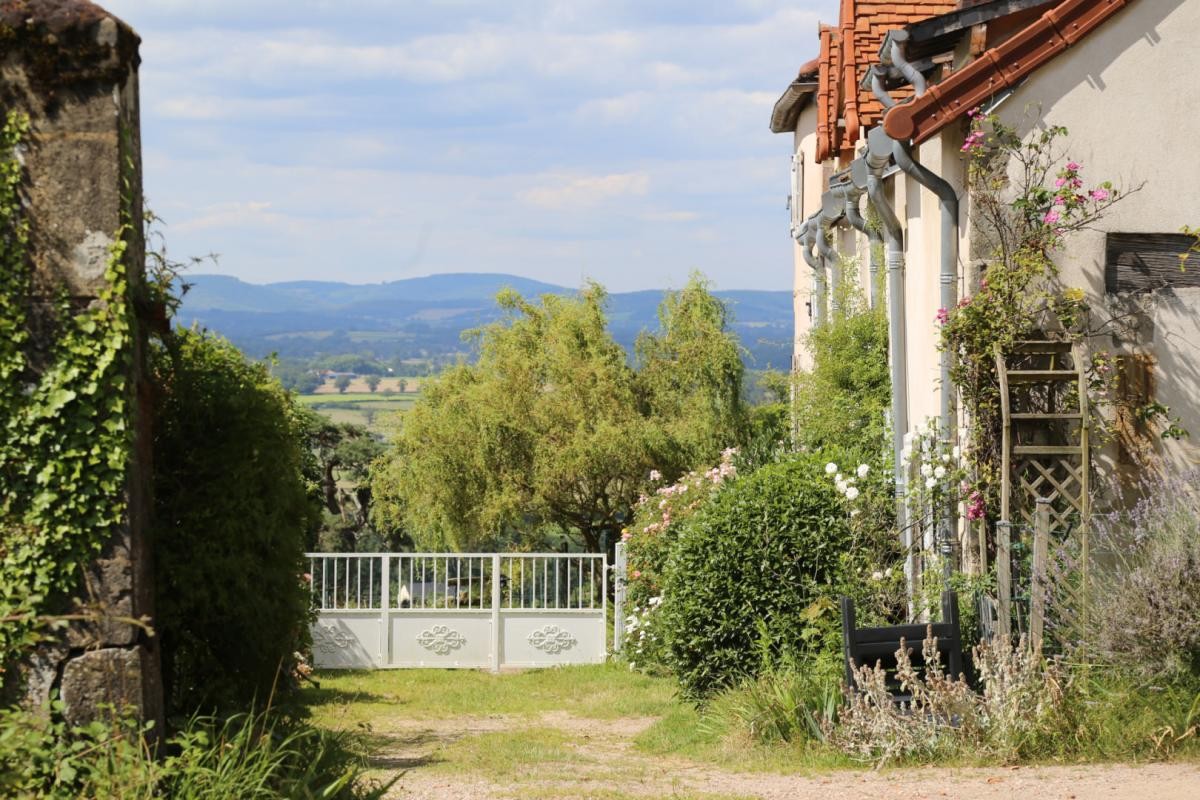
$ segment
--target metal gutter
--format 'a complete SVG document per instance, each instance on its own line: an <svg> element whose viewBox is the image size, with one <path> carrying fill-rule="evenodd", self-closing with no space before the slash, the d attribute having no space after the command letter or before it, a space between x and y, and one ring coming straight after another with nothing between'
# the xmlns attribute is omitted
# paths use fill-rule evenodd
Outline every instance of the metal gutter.
<svg viewBox="0 0 1200 800"><path fill-rule="evenodd" d="M1079 41L1134 0L1066 0L1060 5L1047 11L1034 23L999 46L988 50L971 63L910 102L893 107L884 114L883 126L890 137L918 144L927 140L952 121L958 119L992 95L1011 87Z"/></svg>

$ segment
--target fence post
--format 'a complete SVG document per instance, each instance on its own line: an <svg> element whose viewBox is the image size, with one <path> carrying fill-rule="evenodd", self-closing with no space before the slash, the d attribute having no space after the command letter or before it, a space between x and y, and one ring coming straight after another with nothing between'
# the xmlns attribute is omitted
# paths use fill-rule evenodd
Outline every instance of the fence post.
<svg viewBox="0 0 1200 800"><path fill-rule="evenodd" d="M1011 632L1011 524L1008 520L1002 520L996 523L996 543L997 547L996 564L997 592L998 596L997 623L999 636L1009 637Z"/></svg>
<svg viewBox="0 0 1200 800"><path fill-rule="evenodd" d="M626 585L626 560L625 545L624 541L618 541L615 546L614 597L613 653L622 653L625 629L624 625L625 621L624 617Z"/></svg>
<svg viewBox="0 0 1200 800"><path fill-rule="evenodd" d="M390 632L391 634L389 610L391 605L390 586L390 554L380 555L381 563L380 624L381 628L379 638L379 651L380 667L386 666L391 661Z"/></svg>
<svg viewBox="0 0 1200 800"><path fill-rule="evenodd" d="M1048 540L1050 523L1050 500L1046 498L1037 498L1036 505L1033 550L1032 573L1030 591L1030 644L1035 652L1040 652L1042 646L1045 615L1045 601Z"/></svg>
<svg viewBox="0 0 1200 800"><path fill-rule="evenodd" d="M492 648L491 659L491 671L496 673L500 671L501 657L501 642L502 638L500 614L501 594L501 557L498 553L492 555L491 617Z"/></svg>

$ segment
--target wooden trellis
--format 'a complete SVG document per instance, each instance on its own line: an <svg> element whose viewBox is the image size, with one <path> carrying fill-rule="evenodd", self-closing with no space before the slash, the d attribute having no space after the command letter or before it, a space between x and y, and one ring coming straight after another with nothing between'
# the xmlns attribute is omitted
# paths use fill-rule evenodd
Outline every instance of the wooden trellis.
<svg viewBox="0 0 1200 800"><path fill-rule="evenodd" d="M1075 528L1080 536L1084 569L1088 561L1087 522L1090 514L1090 458L1087 384L1079 346L1065 340L1019 341L1009 353L995 353L1002 411L1001 520L1033 529L1039 498L1048 510L1049 533L1061 537ZM1001 633L1008 633L1010 596L1009 526L1005 525L998 531L997 580L1000 590L998 616Z"/></svg>

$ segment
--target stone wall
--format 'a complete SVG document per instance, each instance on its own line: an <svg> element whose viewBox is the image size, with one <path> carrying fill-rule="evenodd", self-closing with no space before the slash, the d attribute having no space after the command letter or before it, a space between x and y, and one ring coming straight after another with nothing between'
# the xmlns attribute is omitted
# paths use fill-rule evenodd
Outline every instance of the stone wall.
<svg viewBox="0 0 1200 800"><path fill-rule="evenodd" d="M66 285L77 308L89 307L104 286L108 248L123 225L129 225L127 268L132 299L145 297L138 80L138 36L124 23L86 0L0 0L0 108L21 110L31 118L30 138L22 153L26 174L26 209L31 228L31 253L35 278L34 323L40 346L48 351L53 329L37 330L37 310ZM56 644L43 647L22 668L24 702L40 707L54 689L59 691L71 722L86 721L107 703L121 710L138 709L143 718L161 721L162 708L159 659L154 640L139 627L114 621L75 625ZM153 616L152 562L147 537L151 509L150 406L145 364L145 326L138 324L130 385L135 387L129 423L135 437L127 487L127 523L107 542L100 557L88 567L75 595L114 618Z"/></svg>

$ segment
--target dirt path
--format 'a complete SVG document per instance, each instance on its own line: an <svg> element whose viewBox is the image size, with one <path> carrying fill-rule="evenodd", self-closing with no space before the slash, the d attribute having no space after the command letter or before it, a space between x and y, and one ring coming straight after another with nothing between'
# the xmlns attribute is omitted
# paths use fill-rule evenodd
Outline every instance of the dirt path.
<svg viewBox="0 0 1200 800"><path fill-rule="evenodd" d="M1200 767L1184 764L1123 765L965 769L920 768L874 772L836 771L810 776L730 771L680 758L648 756L633 748L631 739L654 723L654 718L585 719L558 711L534 718L502 715L419 721L388 720L386 729L376 729L380 745L375 765L385 777L403 773L388 797L409 800L484 800L514 798L624 800L628 798L799 800L818 797L822 800L906 800L950 798L962 800L1200 800ZM508 769L510 754L500 752L510 745L522 751ZM546 747L546 758L519 758L540 747Z"/></svg>

